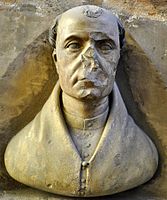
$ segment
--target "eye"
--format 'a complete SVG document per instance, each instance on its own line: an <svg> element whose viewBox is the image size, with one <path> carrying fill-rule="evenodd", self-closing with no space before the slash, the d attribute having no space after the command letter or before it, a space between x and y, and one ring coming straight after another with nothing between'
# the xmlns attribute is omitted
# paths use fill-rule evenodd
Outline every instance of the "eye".
<svg viewBox="0 0 167 200"><path fill-rule="evenodd" d="M105 44L101 44L100 47L101 50L105 50L108 51L113 49L113 48L110 44L104 43Z"/></svg>
<svg viewBox="0 0 167 200"><path fill-rule="evenodd" d="M98 49L103 53L110 53L115 47L115 45L108 41L99 41L97 44Z"/></svg>
<svg viewBox="0 0 167 200"><path fill-rule="evenodd" d="M71 42L67 44L66 47L67 48L70 50L79 50L81 48L81 44L78 42Z"/></svg>

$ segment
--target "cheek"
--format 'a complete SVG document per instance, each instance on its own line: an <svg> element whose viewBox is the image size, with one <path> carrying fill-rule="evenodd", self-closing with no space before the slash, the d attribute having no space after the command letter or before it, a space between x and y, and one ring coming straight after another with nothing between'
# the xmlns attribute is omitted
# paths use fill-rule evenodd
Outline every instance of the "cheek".
<svg viewBox="0 0 167 200"><path fill-rule="evenodd" d="M82 67L82 64L80 56L76 57L63 57L62 59L58 59L57 64L58 69L59 73L59 75L64 76L66 76L63 78L67 78L69 79L73 77L71 76L77 76L78 72L78 69L79 71Z"/></svg>
<svg viewBox="0 0 167 200"><path fill-rule="evenodd" d="M66 49L62 47L59 47L56 49L57 53L57 59L62 61L66 62L70 61L69 62L75 59L79 56L80 52L72 52L67 49Z"/></svg>
<svg viewBox="0 0 167 200"><path fill-rule="evenodd" d="M111 77L114 76L115 78L115 75L118 63L120 56L118 52L116 50L115 52L111 53L113 54L107 55L101 59L102 64L106 73L107 74Z"/></svg>
<svg viewBox="0 0 167 200"><path fill-rule="evenodd" d="M59 78L60 84L62 88L66 87L67 84L68 86L68 81L67 83L68 79L67 75L64 71L60 70L59 71Z"/></svg>
<svg viewBox="0 0 167 200"><path fill-rule="evenodd" d="M58 71L60 83L61 84L63 88L71 88L75 82L75 79L76 81L78 75L78 71L82 65L81 66L81 62L79 58L78 59L64 58L62 60L58 59L57 64Z"/></svg>
<svg viewBox="0 0 167 200"><path fill-rule="evenodd" d="M105 72L106 77L110 78L114 76L115 76L117 67L117 64L111 61L109 61L103 60L102 62L103 70L104 74Z"/></svg>

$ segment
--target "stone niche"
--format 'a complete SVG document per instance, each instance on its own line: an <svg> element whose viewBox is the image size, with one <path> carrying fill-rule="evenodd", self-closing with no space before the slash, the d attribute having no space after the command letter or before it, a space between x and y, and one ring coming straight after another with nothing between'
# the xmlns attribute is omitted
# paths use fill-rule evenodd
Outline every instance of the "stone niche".
<svg viewBox="0 0 167 200"><path fill-rule="evenodd" d="M154 1L142 0L143 1L129 0L112 0L66 1L26 0L2 0L0 3L0 25L2 28L0 34L1 41L0 46L0 140L0 199L33 199L31 200L40 199L73 199L66 197L62 197L32 189L22 185L10 178L5 169L3 159L4 151L9 140L23 127L34 118L36 114L41 108L51 92L57 80L57 76L51 56L52 50L48 42L47 36L50 23L57 15L72 7L79 5L88 4L98 5L111 10L120 17L126 29L126 44L122 52L117 75L117 81L121 92L129 112L133 117L137 124L150 136L158 148L160 160L157 172L153 178L145 184L135 189L116 195L97 198L94 199L132 200L160 200L167 199L167 96L167 42L166 38L167 32L167 15L166 17L167 3L165 0Z"/></svg>

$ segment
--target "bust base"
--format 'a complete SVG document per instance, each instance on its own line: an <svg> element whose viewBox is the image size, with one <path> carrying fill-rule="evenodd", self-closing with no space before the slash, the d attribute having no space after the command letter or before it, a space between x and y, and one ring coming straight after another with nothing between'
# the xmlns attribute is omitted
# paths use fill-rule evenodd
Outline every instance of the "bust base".
<svg viewBox="0 0 167 200"><path fill-rule="evenodd" d="M7 191L9 190L1 191L0 194L0 200L47 200L70 200L74 199L77 200L81 199L96 200L135 200L165 200L165 199L152 196L151 194L147 194L142 191L142 193L140 190L136 189L118 194L110 196L97 197L91 198L81 198L67 197L53 194L45 192L30 188L24 188L26 189L13 190Z"/></svg>

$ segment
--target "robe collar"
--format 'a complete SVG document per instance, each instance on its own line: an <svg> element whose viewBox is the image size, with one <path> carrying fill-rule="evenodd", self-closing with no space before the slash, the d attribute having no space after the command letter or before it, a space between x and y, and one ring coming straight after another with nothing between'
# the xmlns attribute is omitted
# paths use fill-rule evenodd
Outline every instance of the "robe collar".
<svg viewBox="0 0 167 200"><path fill-rule="evenodd" d="M54 139L62 145L66 146L66 152L71 152L73 156L74 157L79 159L81 163L82 161L81 157L69 133L69 131L67 125L65 121L61 107L62 107L60 99L61 91L60 85L58 81L51 95L46 103L43 108L41 114L47 123L46 132L45 130L44 132L45 128L44 126L43 129L41 137L45 137L46 138L51 137L51 140ZM127 120L128 116L125 106L118 89L116 83L114 83L114 86L112 92L110 96L109 107L109 113L108 118L104 127L102 135L96 148L93 155L90 159L90 163L95 158L98 152L102 152L106 150L107 144L109 140L108 139L112 137L113 145L114 146L120 144L121 139L123 135ZM48 120L51 119L52 117L52 120ZM47 131L50 130L49 132ZM61 143L63 142L64 144Z"/></svg>

